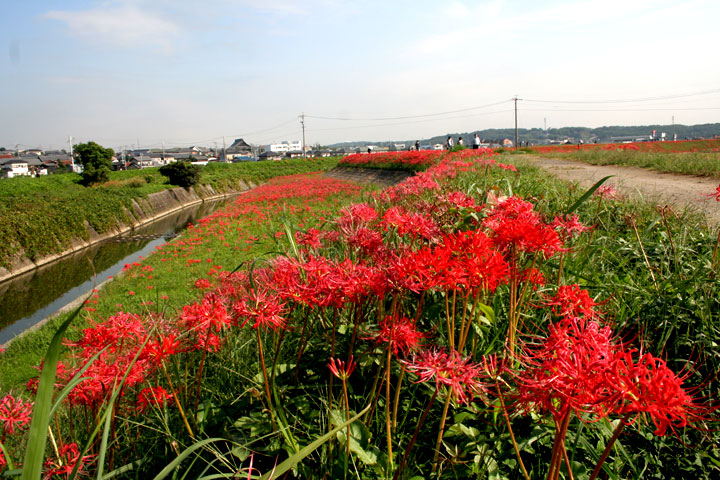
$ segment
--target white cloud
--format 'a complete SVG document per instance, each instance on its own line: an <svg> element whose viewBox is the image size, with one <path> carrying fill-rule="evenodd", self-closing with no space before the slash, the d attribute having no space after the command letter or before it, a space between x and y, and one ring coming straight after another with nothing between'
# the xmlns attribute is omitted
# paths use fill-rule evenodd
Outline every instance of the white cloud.
<svg viewBox="0 0 720 480"><path fill-rule="evenodd" d="M64 22L72 35L96 42L99 41L120 46L141 46L154 45L163 49L168 49L172 46L172 42L179 32L179 28L169 20L143 10L133 5L108 6L82 11L65 11L55 10L45 13L45 18Z"/></svg>

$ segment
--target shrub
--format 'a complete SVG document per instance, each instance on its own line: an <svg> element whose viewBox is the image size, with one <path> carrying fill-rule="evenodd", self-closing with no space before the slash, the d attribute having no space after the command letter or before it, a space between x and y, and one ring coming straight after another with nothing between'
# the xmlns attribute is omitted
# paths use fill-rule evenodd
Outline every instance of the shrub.
<svg viewBox="0 0 720 480"><path fill-rule="evenodd" d="M187 188L196 184L200 181L200 168L187 161L178 161L161 167L159 171L163 176L168 177L169 183L186 188Z"/></svg>
<svg viewBox="0 0 720 480"><path fill-rule="evenodd" d="M113 150L109 148L105 148L95 142L91 142L75 145L75 153L83 167L81 183L86 186L105 182L109 180L109 176L112 158L114 154Z"/></svg>

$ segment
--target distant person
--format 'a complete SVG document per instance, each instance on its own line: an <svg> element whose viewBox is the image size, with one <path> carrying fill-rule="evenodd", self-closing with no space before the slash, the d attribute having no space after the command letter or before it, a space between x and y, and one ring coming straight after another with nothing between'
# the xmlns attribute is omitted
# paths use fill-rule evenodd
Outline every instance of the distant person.
<svg viewBox="0 0 720 480"><path fill-rule="evenodd" d="M473 149L479 149L480 145L480 138L477 132L474 134L473 143Z"/></svg>
<svg viewBox="0 0 720 480"><path fill-rule="evenodd" d="M415 150L418 151L420 150L420 145L419 140L416 140L415 145Z"/></svg>
<svg viewBox="0 0 720 480"><path fill-rule="evenodd" d="M370 147L367 148L367 153L370 154L372 152L372 148Z"/></svg>
<svg viewBox="0 0 720 480"><path fill-rule="evenodd" d="M447 150L452 150L453 146L454 146L454 142L451 136L448 136L448 137L446 141L446 146Z"/></svg>
<svg viewBox="0 0 720 480"><path fill-rule="evenodd" d="M456 143L460 146L464 146L464 141L462 137L460 135L458 138L458 143Z"/></svg>

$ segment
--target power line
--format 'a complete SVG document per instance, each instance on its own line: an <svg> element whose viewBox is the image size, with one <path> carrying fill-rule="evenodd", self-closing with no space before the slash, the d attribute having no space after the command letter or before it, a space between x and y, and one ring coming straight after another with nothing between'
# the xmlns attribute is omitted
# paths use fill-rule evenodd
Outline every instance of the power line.
<svg viewBox="0 0 720 480"><path fill-rule="evenodd" d="M512 101L512 99L508 99L483 105L448 111L434 113L414 115L391 117L366 118L332 117L326 116L306 115L304 117L327 120L350 121L379 121L400 120L416 118L421 118L439 116L492 107Z"/></svg>
<svg viewBox="0 0 720 480"><path fill-rule="evenodd" d="M675 95L670 95L632 99L604 100L549 100L527 99L523 101L541 103L570 103L591 104L614 103L630 103L651 101L675 99L678 98L683 98L695 96L707 95L715 93L720 93L720 89L711 90Z"/></svg>

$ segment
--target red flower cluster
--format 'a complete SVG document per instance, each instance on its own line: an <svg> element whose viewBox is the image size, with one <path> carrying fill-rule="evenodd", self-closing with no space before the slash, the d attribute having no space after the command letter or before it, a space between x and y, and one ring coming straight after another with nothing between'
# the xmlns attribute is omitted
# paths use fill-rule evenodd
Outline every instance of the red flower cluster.
<svg viewBox="0 0 720 480"><path fill-rule="evenodd" d="M455 401L461 404L467 404L473 401L475 395L484 394L488 391L488 386L485 382L486 374L483 364L473 363L469 357L464 357L457 351L447 352L441 349L427 349L422 351L409 360L403 362L407 370L419 376L418 382L426 382L434 380L438 389L442 386L447 387L450 394Z"/></svg>

